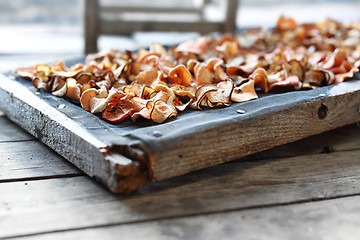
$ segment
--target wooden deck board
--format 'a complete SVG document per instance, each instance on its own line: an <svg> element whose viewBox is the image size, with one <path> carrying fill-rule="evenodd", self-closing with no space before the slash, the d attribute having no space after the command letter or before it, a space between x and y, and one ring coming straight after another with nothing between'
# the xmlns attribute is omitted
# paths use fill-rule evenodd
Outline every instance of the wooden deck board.
<svg viewBox="0 0 360 240"><path fill-rule="evenodd" d="M132 194L117 196L112 194L86 177L79 177L31 181L26 183L22 182L0 183L0 189L1 198L0 205L0 237L10 237L47 232L68 230L156 220L239 210L253 208L335 198L351 195L360 194L360 166L358 158L360 150L353 150L323 154L318 154L289 158L254 161L236 162L216 166L183 176L151 184L147 187Z"/></svg>
<svg viewBox="0 0 360 240"><path fill-rule="evenodd" d="M1 111L0 114L0 124L1 128L0 133L0 143L4 142L19 141L34 140L35 138L24 130L20 128L12 122L9 119L2 115Z"/></svg>
<svg viewBox="0 0 360 240"><path fill-rule="evenodd" d="M275 239L279 240L292 239L316 239L339 240L345 239L352 240L357 240L359 235L360 215L358 214L360 210L360 196L353 196L344 198L315 202L288 205L212 214L151 222L112 226L107 226L99 228L94 228L44 234L32 236L24 239L55 239L67 240L74 239L86 239L90 240L94 239L114 239L114 236L122 236L122 238L155 240L182 239L206 239L211 240L226 239L242 239L247 240L253 239L262 240Z"/></svg>
<svg viewBox="0 0 360 240"><path fill-rule="evenodd" d="M90 178L85 176L60 156L22 130L0 113L0 215L0 238L49 239L99 239L111 239L117 236L140 239L144 238L148 239L266 239L270 237L280 239L356 239L360 222L358 215L360 194L360 129L354 124L242 158L232 162L197 171L178 177L150 184L146 187L130 194L114 195ZM328 112L333 115L336 119L336 112Z"/></svg>
<svg viewBox="0 0 360 240"><path fill-rule="evenodd" d="M295 142L286 144L267 150L244 157L239 159L239 161L248 160L262 159L279 158L290 157L313 154L320 153L326 153L340 151L346 151L360 149L360 127L357 126L357 124L352 124L347 126L330 131L303 139L299 140Z"/></svg>
<svg viewBox="0 0 360 240"><path fill-rule="evenodd" d="M71 175L69 176L78 175L83 175L83 173L52 150L45 145L38 141L27 141L25 142L0 142L0 170L1 168L0 177L0 182L16 181L42 178L47 178Z"/></svg>
<svg viewBox="0 0 360 240"><path fill-rule="evenodd" d="M131 194L119 195L112 194L90 178L82 175L72 165L9 120L0 111L0 238L44 239L115 239L119 238L156 240L167 239L302 239L328 239L333 240L358 239L360 220L359 214L360 208L360 129L354 125L341 128L289 144L284 145L231 162L163 181L150 184L145 188ZM23 61L21 55L18 60Z"/></svg>
<svg viewBox="0 0 360 240"><path fill-rule="evenodd" d="M80 175L84 175L79 170L45 145L38 141L32 136L4 116L0 116L0 166L0 182L19 181L69 176Z"/></svg>

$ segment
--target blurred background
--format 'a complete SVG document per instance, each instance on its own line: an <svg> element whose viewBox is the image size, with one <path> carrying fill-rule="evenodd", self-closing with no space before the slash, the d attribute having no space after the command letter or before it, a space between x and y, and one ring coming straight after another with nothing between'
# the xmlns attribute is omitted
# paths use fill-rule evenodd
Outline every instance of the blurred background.
<svg viewBox="0 0 360 240"><path fill-rule="evenodd" d="M41 58L79 55L83 54L85 50L85 35L89 34L85 27L91 32L94 26L101 26L100 22L94 22L97 18L93 15L96 13L103 17L102 11L108 10L109 17L104 16L105 21L104 34L99 31L89 38L97 38L97 49L111 48L132 50L147 46L152 42L160 42L166 45L172 45L199 35L193 29L203 30L212 29L209 25L196 24L196 22L219 23L224 22L228 25L232 23L237 31L246 28L263 26L264 27L273 27L278 17L282 14L293 17L297 22L309 22L320 21L328 17L341 21L360 20L360 0L229 0L236 2L236 9L231 9L231 5L224 0L130 0L64 0L60 1L50 0L0 0L0 70L13 66L6 65L6 59L21 55L24 60L31 58L37 55ZM160 22L168 21L180 21L191 22L191 27L188 32L182 28L180 33L176 27L172 28L168 26L165 32L155 28L155 32L150 30L155 26L161 26ZM117 21L115 27L110 27L109 19ZM156 8L164 9L166 13L159 13L154 10ZM141 21L142 25L131 25ZM230 19L225 18L231 11ZM13 64L22 64L20 60ZM117 34L111 35L112 30ZM87 18L83 17L88 13Z"/></svg>

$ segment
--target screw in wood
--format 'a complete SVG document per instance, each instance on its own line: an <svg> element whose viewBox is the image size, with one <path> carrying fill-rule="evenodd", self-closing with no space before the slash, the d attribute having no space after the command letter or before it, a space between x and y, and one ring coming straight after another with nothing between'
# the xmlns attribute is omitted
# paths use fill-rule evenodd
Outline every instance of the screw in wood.
<svg viewBox="0 0 360 240"><path fill-rule="evenodd" d="M238 108L237 113L241 114L245 114L245 110L241 109L239 109Z"/></svg>
<svg viewBox="0 0 360 240"><path fill-rule="evenodd" d="M59 110L60 109L62 109L66 108L66 105L65 104L62 104L58 105Z"/></svg>
<svg viewBox="0 0 360 240"><path fill-rule="evenodd" d="M153 136L157 137L161 137L163 134L159 131L153 131Z"/></svg>

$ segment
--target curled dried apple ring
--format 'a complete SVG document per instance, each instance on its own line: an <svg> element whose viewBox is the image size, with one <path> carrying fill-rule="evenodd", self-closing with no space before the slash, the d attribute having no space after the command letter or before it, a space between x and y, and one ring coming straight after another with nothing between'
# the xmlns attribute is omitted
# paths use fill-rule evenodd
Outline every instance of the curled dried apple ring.
<svg viewBox="0 0 360 240"><path fill-rule="evenodd" d="M190 84L192 80L192 76L188 69L183 65L178 65L169 72L169 81L173 83L186 86L190 85Z"/></svg>

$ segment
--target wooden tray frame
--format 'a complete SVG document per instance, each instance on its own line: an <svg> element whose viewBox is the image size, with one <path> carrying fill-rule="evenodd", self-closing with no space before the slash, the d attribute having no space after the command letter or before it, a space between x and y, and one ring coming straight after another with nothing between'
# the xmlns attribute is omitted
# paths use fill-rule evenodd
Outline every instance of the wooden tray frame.
<svg viewBox="0 0 360 240"><path fill-rule="evenodd" d="M0 74L0 110L6 114L10 119L43 142L88 175L95 178L105 184L112 192L119 193L135 190L144 186L147 181L158 181L239 158L251 154L349 124L360 121L360 81L354 80L335 85L307 91L289 93L263 97L257 100L241 104L233 104L230 108L213 109L200 113L195 113L193 120L188 119L189 126L184 126L180 120L176 119L164 125L152 125L140 127L125 138L112 132L112 128L105 127L110 141L99 138L98 132L90 131L75 118L70 117L61 110L68 108L73 108L74 104L46 93L37 92L25 80L16 78L10 74ZM78 114L91 114L78 107ZM236 109L245 109L245 114L237 114ZM176 134L168 133L176 128ZM209 120L207 116L217 116ZM262 106L257 109L251 109L255 106ZM184 116L191 115L185 111Z"/></svg>

